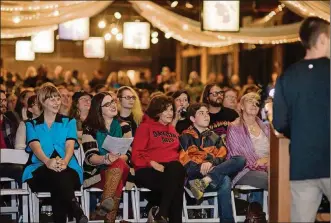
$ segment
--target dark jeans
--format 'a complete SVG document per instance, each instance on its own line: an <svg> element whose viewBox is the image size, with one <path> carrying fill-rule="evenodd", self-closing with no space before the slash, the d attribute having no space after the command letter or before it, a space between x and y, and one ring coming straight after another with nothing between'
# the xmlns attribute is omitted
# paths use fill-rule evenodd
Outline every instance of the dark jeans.
<svg viewBox="0 0 331 223"><path fill-rule="evenodd" d="M164 172L160 172L152 168L143 168L136 171L135 176L135 182L137 186L147 188L151 190L153 194L160 194L159 212L161 216L169 217L169 223L182 223L183 196L184 190L185 172L184 168L180 162L176 161L173 161L168 163L162 163L165 167Z"/></svg>
<svg viewBox="0 0 331 223"><path fill-rule="evenodd" d="M33 178L27 181L30 187L33 192L51 192L51 202L53 213L53 218L55 223L65 223L68 215L70 214L73 215L72 203L75 198L74 191L80 188L80 182L78 174L72 169L68 167L61 172L56 172L49 169L45 165L40 167L35 171L33 173Z"/></svg>
<svg viewBox="0 0 331 223"><path fill-rule="evenodd" d="M238 156L234 156L217 166L211 171L207 175L213 180L210 184L207 189L207 191L218 191L218 209L220 217L221 222L232 222L234 221L231 202L231 180L230 176L234 175L238 172L243 169L246 161L244 157ZM199 178L200 179L204 177L200 172L201 165L191 165L188 171L188 180L191 180Z"/></svg>

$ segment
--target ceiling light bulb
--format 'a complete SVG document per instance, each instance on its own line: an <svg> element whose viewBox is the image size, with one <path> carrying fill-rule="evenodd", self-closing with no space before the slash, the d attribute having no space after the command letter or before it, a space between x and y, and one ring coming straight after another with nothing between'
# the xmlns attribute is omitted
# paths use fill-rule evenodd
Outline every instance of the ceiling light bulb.
<svg viewBox="0 0 331 223"><path fill-rule="evenodd" d="M121 13L117 12L115 12L114 15L116 19L121 19Z"/></svg>
<svg viewBox="0 0 331 223"><path fill-rule="evenodd" d="M102 21L99 21L98 26L101 30L102 29L106 27L106 22L104 20L100 20Z"/></svg>
<svg viewBox="0 0 331 223"><path fill-rule="evenodd" d="M187 24L184 24L183 26L183 30L188 30L188 28L189 28Z"/></svg>
<svg viewBox="0 0 331 223"><path fill-rule="evenodd" d="M117 35L119 32L118 28L117 27L113 27L111 30L111 32L113 35Z"/></svg>
<svg viewBox="0 0 331 223"><path fill-rule="evenodd" d="M154 44L158 43L158 38L152 38L151 42Z"/></svg>
<svg viewBox="0 0 331 223"><path fill-rule="evenodd" d="M178 1L173 1L171 4L172 9L173 8L177 6L178 5Z"/></svg>
<svg viewBox="0 0 331 223"><path fill-rule="evenodd" d="M13 16L13 22L16 23L16 24L21 22L21 20L19 16L15 16L14 18Z"/></svg>
<svg viewBox="0 0 331 223"><path fill-rule="evenodd" d="M158 37L158 33L159 32L156 31L152 32L151 36L154 38L157 38Z"/></svg>
<svg viewBox="0 0 331 223"><path fill-rule="evenodd" d="M107 41L111 40L112 37L110 33L106 33L104 36L104 39Z"/></svg>
<svg viewBox="0 0 331 223"><path fill-rule="evenodd" d="M121 33L117 33L119 34L116 34L116 39L117 41L121 41L123 39L123 35Z"/></svg>

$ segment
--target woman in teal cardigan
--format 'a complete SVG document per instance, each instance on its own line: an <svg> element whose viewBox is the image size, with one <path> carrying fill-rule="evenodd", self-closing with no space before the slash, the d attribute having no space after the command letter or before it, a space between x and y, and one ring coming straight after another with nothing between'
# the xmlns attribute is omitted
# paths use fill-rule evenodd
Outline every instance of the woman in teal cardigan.
<svg viewBox="0 0 331 223"><path fill-rule="evenodd" d="M83 124L83 130L82 143L85 154L84 169L84 187L96 187L103 190L100 207L98 207L97 214L104 217L107 222L115 222L120 200L122 193L122 189L125 184L130 169L126 162L130 160L131 154L130 150L124 155L120 155L113 154L102 148L103 142L108 135L114 137L131 137L131 131L130 127L127 123L121 122L116 118L118 112L116 102L108 92L102 92L97 94L92 98L91 107L88 115Z"/></svg>

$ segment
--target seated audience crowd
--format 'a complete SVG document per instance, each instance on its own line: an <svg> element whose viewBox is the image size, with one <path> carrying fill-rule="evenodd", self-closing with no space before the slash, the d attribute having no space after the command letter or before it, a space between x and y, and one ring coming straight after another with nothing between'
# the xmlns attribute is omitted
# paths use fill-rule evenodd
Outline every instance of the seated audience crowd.
<svg viewBox="0 0 331 223"><path fill-rule="evenodd" d="M134 88L130 81L120 81L114 72L110 80L99 71L95 72L94 77L90 83L86 82L77 69L73 78L68 71L64 80L61 66L56 68L56 79L47 76L47 69L44 65L37 69L41 73L21 83L6 89L6 83L1 85L0 148L21 149L30 154L27 165L11 164L0 164L0 177L12 177L19 183L27 182L33 192L50 192L54 223L64 223L68 216L74 217L78 223L101 219L111 222L116 221L122 194L122 189L130 183L150 190L149 195L142 196L148 200L146 213L156 222L182 222L183 199L184 187L189 188L196 199L193 203L202 201L205 192L213 191L217 192L218 210L221 222L234 222L231 201L231 188L238 184L250 185L268 191L269 126L259 118L261 100L257 87L251 87L249 93L241 95L237 87L231 89L222 74L212 76L206 86L201 85L197 72L191 72L188 87L173 82L174 74L166 67L154 82L148 72L144 72L141 81ZM91 215L86 217L73 192L82 186L98 188L103 190L100 199L91 197L90 205ZM104 148L107 137L125 138L133 140L126 153L114 154ZM81 167L74 155L74 149L83 148L85 159ZM260 192L250 193L251 201L263 202ZM51 81L57 85L45 81Z"/></svg>

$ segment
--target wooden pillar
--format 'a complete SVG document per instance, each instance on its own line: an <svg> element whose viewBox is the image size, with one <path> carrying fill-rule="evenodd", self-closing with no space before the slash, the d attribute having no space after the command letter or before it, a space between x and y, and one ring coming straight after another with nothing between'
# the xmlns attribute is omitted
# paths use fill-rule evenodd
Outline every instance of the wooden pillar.
<svg viewBox="0 0 331 223"><path fill-rule="evenodd" d="M278 72L276 73L281 74L283 70L283 45L279 44L281 45L275 45L275 47L273 49L273 62L274 60L273 68L273 72Z"/></svg>
<svg viewBox="0 0 331 223"><path fill-rule="evenodd" d="M201 50L200 68L201 80L203 84L206 84L207 80L208 72L208 48L204 47Z"/></svg>
<svg viewBox="0 0 331 223"><path fill-rule="evenodd" d="M240 50L239 48L239 44L235 44L234 46L233 44L233 73L230 75L237 74L239 75L239 54Z"/></svg>
<svg viewBox="0 0 331 223"><path fill-rule="evenodd" d="M289 139L282 137L277 137L274 132L274 129L271 128L270 133L270 156L269 179L269 222L290 222L290 216L291 198L289 178Z"/></svg>
<svg viewBox="0 0 331 223"><path fill-rule="evenodd" d="M182 47L181 43L177 41L176 44L176 70L175 68L176 73L176 77L177 81L180 81L181 80L182 64Z"/></svg>

